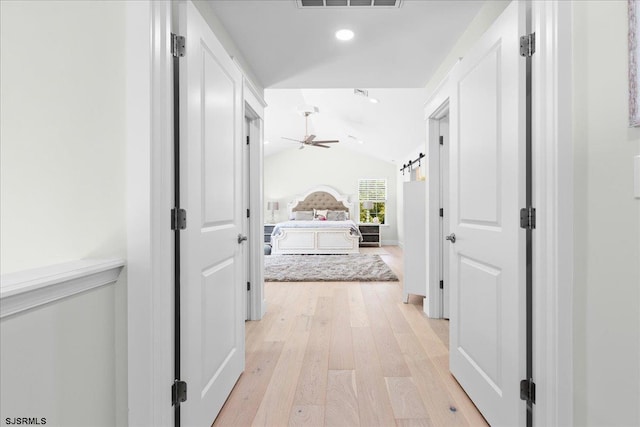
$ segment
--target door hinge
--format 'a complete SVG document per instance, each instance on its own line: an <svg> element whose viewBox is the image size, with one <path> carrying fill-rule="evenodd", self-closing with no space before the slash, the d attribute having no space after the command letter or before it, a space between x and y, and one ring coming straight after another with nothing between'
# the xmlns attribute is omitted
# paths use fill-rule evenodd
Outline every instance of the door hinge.
<svg viewBox="0 0 640 427"><path fill-rule="evenodd" d="M184 57L186 50L186 41L184 36L180 36L172 33L171 36L171 53L173 57Z"/></svg>
<svg viewBox="0 0 640 427"><path fill-rule="evenodd" d="M444 144L444 136L440 135L442 136L439 136L439 144L442 145Z"/></svg>
<svg viewBox="0 0 640 427"><path fill-rule="evenodd" d="M444 281L442 280L440 280L439 285L440 289L443 289L444 287Z"/></svg>
<svg viewBox="0 0 640 427"><path fill-rule="evenodd" d="M251 289L251 283L249 282L247 282L247 291L250 291Z"/></svg>
<svg viewBox="0 0 640 427"><path fill-rule="evenodd" d="M439 211L439 216L442 217L444 216L444 213L443 208L440 208Z"/></svg>
<svg viewBox="0 0 640 427"><path fill-rule="evenodd" d="M250 209L246 209L246 217L249 218L250 218Z"/></svg>
<svg viewBox="0 0 640 427"><path fill-rule="evenodd" d="M536 388L535 384L532 379L524 379L526 380L521 380L520 385L520 396L521 400L526 401L531 403L535 403L536 393Z"/></svg>
<svg viewBox="0 0 640 427"><path fill-rule="evenodd" d="M186 225L187 217L186 210L177 208L173 208L171 211L171 230L182 230L186 229Z"/></svg>
<svg viewBox="0 0 640 427"><path fill-rule="evenodd" d="M527 35L520 37L520 55L524 57L532 57L535 52L535 32Z"/></svg>
<svg viewBox="0 0 640 427"><path fill-rule="evenodd" d="M531 230L536 228L536 209L532 207L522 208L520 211L520 224L521 228L527 229Z"/></svg>
<svg viewBox="0 0 640 427"><path fill-rule="evenodd" d="M250 136L247 135L246 138L246 144L249 145L250 143Z"/></svg>
<svg viewBox="0 0 640 427"><path fill-rule="evenodd" d="M175 378L172 388L172 405L175 406L187 400L187 384L185 381L181 381Z"/></svg>

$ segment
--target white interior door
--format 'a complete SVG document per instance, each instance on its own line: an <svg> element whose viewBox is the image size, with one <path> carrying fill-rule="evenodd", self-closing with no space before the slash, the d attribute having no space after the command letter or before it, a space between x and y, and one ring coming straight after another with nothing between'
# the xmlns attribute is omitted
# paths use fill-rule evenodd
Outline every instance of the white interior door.
<svg viewBox="0 0 640 427"><path fill-rule="evenodd" d="M450 168L450 232L455 233L456 241L450 244L451 312L450 323L450 370L490 424L495 427L525 425L526 405L520 399L519 383L525 376L525 231L519 228L519 210L525 203L525 59L519 55L519 37L525 33L525 2L512 2L452 73L453 89L450 106L451 155Z"/></svg>
<svg viewBox="0 0 640 427"><path fill-rule="evenodd" d="M244 265L238 235L242 233L242 188L241 184L242 152L242 76L191 1L180 4L180 33L186 37L186 56L180 60L181 174L181 206L187 210L187 226L181 242L181 310L182 314L181 343L182 348L181 367L183 379L188 383L188 400L181 405L182 424L186 426L200 426L211 425L244 368L244 308L245 300Z"/></svg>

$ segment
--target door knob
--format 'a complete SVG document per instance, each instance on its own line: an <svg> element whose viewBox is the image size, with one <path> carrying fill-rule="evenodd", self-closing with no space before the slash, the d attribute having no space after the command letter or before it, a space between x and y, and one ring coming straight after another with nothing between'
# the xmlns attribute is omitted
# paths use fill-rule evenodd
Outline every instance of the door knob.
<svg viewBox="0 0 640 427"><path fill-rule="evenodd" d="M455 243L456 242L456 238L455 233L451 233L451 234L445 237L445 239L451 241L451 243Z"/></svg>
<svg viewBox="0 0 640 427"><path fill-rule="evenodd" d="M238 234L238 236L237 240L238 244L240 244L244 241L248 240L247 236L244 236L240 234Z"/></svg>

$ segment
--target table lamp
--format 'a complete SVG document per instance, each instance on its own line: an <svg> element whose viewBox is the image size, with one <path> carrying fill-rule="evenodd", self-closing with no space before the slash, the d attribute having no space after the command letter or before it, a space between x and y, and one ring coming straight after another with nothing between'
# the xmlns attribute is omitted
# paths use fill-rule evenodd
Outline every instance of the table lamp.
<svg viewBox="0 0 640 427"><path fill-rule="evenodd" d="M373 209L374 205L373 201L363 201L362 204L364 210L365 208L366 212L366 222L369 223L370 221L370 210Z"/></svg>
<svg viewBox="0 0 640 427"><path fill-rule="evenodd" d="M275 223L274 212L275 211L279 210L279 202L275 201L269 201L267 204L267 210L270 210L271 212L271 223Z"/></svg>

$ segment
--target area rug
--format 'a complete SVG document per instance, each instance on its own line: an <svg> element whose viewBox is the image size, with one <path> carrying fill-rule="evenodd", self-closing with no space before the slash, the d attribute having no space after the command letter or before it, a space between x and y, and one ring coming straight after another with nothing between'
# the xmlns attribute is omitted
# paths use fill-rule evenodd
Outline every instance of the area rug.
<svg viewBox="0 0 640 427"><path fill-rule="evenodd" d="M348 255L271 255L265 256L264 280L275 282L309 282L328 281L332 282L343 281L362 281L366 282L383 281L398 281L398 278L378 254L350 254Z"/></svg>

